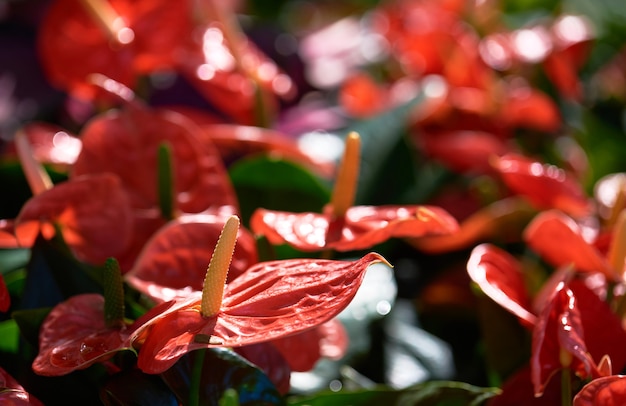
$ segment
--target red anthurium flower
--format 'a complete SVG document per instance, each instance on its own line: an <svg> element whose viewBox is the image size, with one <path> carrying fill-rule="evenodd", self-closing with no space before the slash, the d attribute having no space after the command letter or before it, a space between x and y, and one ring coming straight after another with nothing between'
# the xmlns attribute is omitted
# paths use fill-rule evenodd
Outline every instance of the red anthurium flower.
<svg viewBox="0 0 626 406"><path fill-rule="evenodd" d="M505 154L509 149L506 144L501 138L489 133L478 131L448 131L444 132L422 132L416 137L416 141L425 153L442 162L453 171L461 173L493 173L493 168L489 163L489 159L494 155L499 156Z"/></svg>
<svg viewBox="0 0 626 406"><path fill-rule="evenodd" d="M122 179L124 188L130 197L133 207L139 209L149 209L157 206L157 153L160 145L164 143L171 147L174 171L173 182L175 189L175 206L178 211L189 213L198 213L213 207L230 205L237 207L237 200L218 152L207 142L199 143L196 137L199 131L193 122L178 113L166 110L153 110L130 98L123 109L110 111L94 118L83 129L80 135L83 143L83 148L71 172L72 177L88 173L114 172ZM112 88L106 79L103 84L107 89Z"/></svg>
<svg viewBox="0 0 626 406"><path fill-rule="evenodd" d="M499 200L474 212L462 221L457 232L446 235L434 235L407 240L410 244L422 251L434 254L453 251L471 247L478 242L485 241L495 238L504 241L518 241L520 234L529 221L536 214L536 210L532 209L527 202L517 196Z"/></svg>
<svg viewBox="0 0 626 406"><path fill-rule="evenodd" d="M613 269L610 261L595 247L585 238L582 227L571 218L555 209L541 213L535 217L524 231L524 239L531 248L547 261L558 267L572 264L577 270L592 273L601 273L611 280L616 279L623 269Z"/></svg>
<svg viewBox="0 0 626 406"><path fill-rule="evenodd" d="M555 274L555 280L549 281L535 299L535 306L540 310L536 313L529 307L530 295L525 286L519 264L510 254L494 246L484 244L477 247L472 253L468 262L468 273L487 295L506 309L520 318L533 332L533 342L531 366L534 391L537 395L542 393L551 375L560 369L570 368L583 377L599 376L601 369L594 363L607 355L618 369L626 363L626 349L620 344L626 337L619 318L604 301L597 296L582 280L572 279L575 275L571 272L564 274L560 272Z"/></svg>
<svg viewBox="0 0 626 406"><path fill-rule="evenodd" d="M33 396L28 393L12 376L7 373L4 369L0 368L0 403L9 406L44 406L41 402Z"/></svg>
<svg viewBox="0 0 626 406"><path fill-rule="evenodd" d="M10 295L2 274L0 274L0 312L7 312L10 306Z"/></svg>
<svg viewBox="0 0 626 406"><path fill-rule="evenodd" d="M356 293L368 266L376 262L385 261L379 254L371 253L354 262L300 259L264 262L254 265L224 287L224 283L237 233L238 221L236 217L231 217L226 224L210 263L202 292L192 293L186 298L163 303L150 311L138 321L139 327L131 336L132 345L139 350L138 366L146 373L159 373L167 369L188 351L213 346L229 346L236 347L268 341L309 330L331 319L347 306Z"/></svg>
<svg viewBox="0 0 626 406"><path fill-rule="evenodd" d="M570 368L582 378L595 378L600 376L597 366L587 348L584 336L584 329L579 308L574 293L562 282L557 287L552 298L547 304L538 318L533 332L532 343L531 372L535 395L539 396L543 393L546 384L553 374L563 368Z"/></svg>
<svg viewBox="0 0 626 406"><path fill-rule="evenodd" d="M190 27L190 2L184 1L179 4L161 0L102 0L92 1L56 0L51 3L39 29L38 44L43 66L52 83L83 98L90 98L94 96L94 89L87 84L87 76L94 73L104 74L132 88L139 75L173 67L180 38L189 33Z"/></svg>
<svg viewBox="0 0 626 406"><path fill-rule="evenodd" d="M332 202L328 206L325 213L295 213L257 209L250 218L250 226L256 234L265 235L272 244L280 244L287 243L303 251L316 251L327 249L346 251L365 249L394 237L399 238L418 237L429 235L447 234L456 231L458 227L456 220L443 209L432 206L359 206L351 207L354 197L359 155L360 137L354 132L348 136L344 158L339 171Z"/></svg>
<svg viewBox="0 0 626 406"><path fill-rule="evenodd" d="M610 406L616 406L623 405L626 401L626 376L622 375L612 375L598 378L593 380L587 384L578 392L573 401L573 406L593 406L597 405Z"/></svg>
<svg viewBox="0 0 626 406"><path fill-rule="evenodd" d="M344 355L348 345L348 338L347 333L341 322L336 318L328 321L312 329L300 333L279 338L271 341L272 345L278 349L290 366L291 370L299 372L303 372L311 370L320 358L340 359Z"/></svg>
<svg viewBox="0 0 626 406"><path fill-rule="evenodd" d="M146 243L134 266L125 276L126 282L158 303L168 301L177 297L183 297L194 291L202 291L206 265L210 262L213 251L207 248L215 245L228 217L224 215L197 214L179 216L158 230ZM237 277L258 260L254 238L247 230L241 228L238 233L237 240L228 276L229 281Z"/></svg>
<svg viewBox="0 0 626 406"><path fill-rule="evenodd" d="M237 347L275 339L310 329L329 320L345 308L355 294L368 266L383 259L378 255L372 253L355 262L298 259L259 263L225 287L224 302L219 313L211 317L203 317L200 310L201 294L191 294L187 299L164 303L146 314L150 319L135 331L132 336L134 346L140 345L139 366L145 373L158 373L168 368L182 355L191 350L213 346L232 346ZM332 286L342 287L336 290Z"/></svg>
<svg viewBox="0 0 626 406"><path fill-rule="evenodd" d="M24 246L31 246L36 236L35 229L27 223L35 222L49 228L52 223L59 225L66 242L79 259L92 263L101 263L108 257L117 255L123 251L129 242L132 231L132 214L128 199L122 188L119 178L109 173L80 176L56 185L50 189L34 196L26 202L15 220L14 227L19 242Z"/></svg>
<svg viewBox="0 0 626 406"><path fill-rule="evenodd" d="M199 3L196 11L204 20L192 29L197 35L186 35L181 42L177 68L195 87L202 95L219 109L236 120L239 124L260 124L258 120L264 120L269 117L254 117L260 112L256 104L262 99L264 114L272 113L277 103L276 97L291 98L295 93L295 87L290 77L283 72L275 63L261 52L245 35L237 23L230 5L212 0L207 2Z"/></svg>
<svg viewBox="0 0 626 406"><path fill-rule="evenodd" d="M514 192L524 196L534 205L540 209L556 208L575 216L583 216L590 213L591 205L580 184L563 170L553 165L544 164L519 155L509 154L501 157L492 159L492 163L507 186Z"/></svg>
<svg viewBox="0 0 626 406"><path fill-rule="evenodd" d="M534 326L537 320L536 316L530 311L531 305L530 299L520 264L507 252L493 245L484 243L474 248L467 265L467 269L471 278L481 289L487 295L504 308L516 316L528 326Z"/></svg>
<svg viewBox="0 0 626 406"><path fill-rule="evenodd" d="M294 213L259 209L255 211L250 221L251 228L255 233L263 235L273 244L289 244L302 251L319 251L325 249L332 249L338 251L350 251L368 248L392 238L406 238L453 233L458 227L455 219L442 209L432 206L356 206L348 209L342 222L333 223L331 214L305 213ZM338 230L332 229L338 226Z"/></svg>
<svg viewBox="0 0 626 406"><path fill-rule="evenodd" d="M86 368L96 363L105 361L113 356L115 352L130 348L128 340L131 329L125 324L107 325L104 315L105 298L98 294L82 294L74 296L54 307L41 326L39 340L39 352L33 363L33 369L37 374L49 376L57 376L64 375L73 371Z"/></svg>
<svg viewBox="0 0 626 406"><path fill-rule="evenodd" d="M202 131L197 135L201 141L205 140L216 147L225 163L230 163L244 156L253 155L261 153L294 161L307 166L316 172L327 177L331 176L335 169L332 161L321 159L308 153L305 148L301 147L294 137L289 136L280 131L252 126L224 124L203 110L180 106L168 106L168 109L181 113L194 121Z"/></svg>
<svg viewBox="0 0 626 406"><path fill-rule="evenodd" d="M38 162L49 165L60 171L67 171L75 161L81 149L82 144L79 138L62 128L48 123L40 122L34 122L26 125L21 129L24 133L32 151L33 156ZM12 155L17 153L15 143L9 144L4 152L5 155Z"/></svg>

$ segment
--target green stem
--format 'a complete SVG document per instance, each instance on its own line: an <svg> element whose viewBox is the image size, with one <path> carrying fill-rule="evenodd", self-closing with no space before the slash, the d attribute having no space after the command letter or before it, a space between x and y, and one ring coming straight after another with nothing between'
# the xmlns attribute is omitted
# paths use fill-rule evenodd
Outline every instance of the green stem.
<svg viewBox="0 0 626 406"><path fill-rule="evenodd" d="M563 368L561 374L561 402L562 406L572 406L572 390L570 368Z"/></svg>
<svg viewBox="0 0 626 406"><path fill-rule="evenodd" d="M193 356L194 354L190 382L189 395L189 399L188 406L200 406L200 391L202 379L202 374L205 356L206 354L206 349L200 349L193 352Z"/></svg>
<svg viewBox="0 0 626 406"><path fill-rule="evenodd" d="M103 278L104 312L106 327L113 328L123 325L124 321L125 308L122 276L119 264L117 260L113 258L108 258L105 263Z"/></svg>
<svg viewBox="0 0 626 406"><path fill-rule="evenodd" d="M171 146L166 143L159 144L158 153L158 190L159 206L163 217L167 220L172 220L174 217L174 194L172 160Z"/></svg>

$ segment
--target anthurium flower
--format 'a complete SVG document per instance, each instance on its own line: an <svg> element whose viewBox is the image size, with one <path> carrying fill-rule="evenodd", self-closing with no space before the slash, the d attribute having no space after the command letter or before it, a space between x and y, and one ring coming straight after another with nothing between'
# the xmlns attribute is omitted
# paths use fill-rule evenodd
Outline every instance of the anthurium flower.
<svg viewBox="0 0 626 406"><path fill-rule="evenodd" d="M503 241L512 242L520 240L520 235L530 220L536 215L536 211L522 198L515 196L496 201L486 206L480 208L461 221L457 232L446 235L434 235L417 238L411 238L406 241L419 250L424 252L436 254L469 248L477 243L495 239Z"/></svg>
<svg viewBox="0 0 626 406"><path fill-rule="evenodd" d="M150 209L158 206L157 191L157 155L160 145L165 144L170 146L173 159L175 196L175 204L176 212L197 213L216 207L231 205L237 207L237 201L225 169L218 153L213 146L206 142L200 143L196 137L199 131L193 122L181 115L167 110L153 110L133 99L132 91L122 88L129 95L123 109L111 110L96 117L86 124L80 134L83 146L70 174L71 177L92 173L111 172L119 176L134 208L139 209ZM122 86L118 83L110 83L110 79L95 79L105 81L99 85L109 89Z"/></svg>
<svg viewBox="0 0 626 406"><path fill-rule="evenodd" d="M0 404L11 406L43 406L43 404L36 398L28 393L12 376L7 373L4 369L0 368Z"/></svg>
<svg viewBox="0 0 626 406"><path fill-rule="evenodd" d="M190 27L190 2L184 1L175 5L169 1L155 0L130 1L126 0L100 0L92 1L56 0L51 2L38 31L38 46L44 70L53 84L82 98L90 98L94 96L94 90L87 82L87 76L93 73L101 73L133 88L139 75L173 67L177 48L181 37L189 33Z"/></svg>
<svg viewBox="0 0 626 406"><path fill-rule="evenodd" d="M73 371L86 368L98 362L104 362L111 358L116 352L130 348L128 338L132 328L124 319L124 301L121 274L117 261L108 259L103 270L104 295L93 293L75 295L55 306L46 317L39 331L39 351L32 365L34 372L40 375L51 376L65 375Z"/></svg>
<svg viewBox="0 0 626 406"><path fill-rule="evenodd" d="M626 335L619 318L604 301L599 298L582 280L574 279L574 274L567 275L555 274L557 280L549 281L535 299L536 312L530 307L531 297L525 285L519 264L512 256L505 251L489 244L483 244L473 250L468 263L468 273L486 295L522 320L526 326L532 329L533 343L531 365L533 386L536 394L542 393L551 375L559 369L570 368L585 377L599 376L597 362L607 355L618 369L626 364L626 351L619 343L626 339Z"/></svg>
<svg viewBox="0 0 626 406"><path fill-rule="evenodd" d="M398 238L419 237L427 235L448 234L456 231L458 227L456 220L443 209L432 206L359 206L351 207L354 197L359 158L360 138L358 134L353 132L348 137L343 161L339 171L331 202L324 213L295 213L258 209L254 212L250 220L250 227L256 234L263 235L273 244L289 244L302 251L317 251L325 249L331 249L339 251L348 251L368 248L394 237Z"/></svg>
<svg viewBox="0 0 626 406"><path fill-rule="evenodd" d="M537 209L558 209L574 216L583 216L591 213L590 200L585 194L580 184L562 169L555 166L535 161L517 154L508 154L503 156L492 159L492 163L504 182L513 192L525 196Z"/></svg>
<svg viewBox="0 0 626 406"><path fill-rule="evenodd" d="M531 248L547 261L558 267L572 264L577 270L590 273L600 273L604 275L610 280L617 280L623 272L623 254L621 258L621 268L619 257L613 262L589 241L585 238L584 229L571 218L559 211L551 210L538 214L529 224L524 233L524 239Z"/></svg>
<svg viewBox="0 0 626 406"><path fill-rule="evenodd" d="M626 376L622 375L611 375L594 379L583 387L576 395L573 400L573 406L593 406L597 405L616 406L626 403Z"/></svg>
<svg viewBox="0 0 626 406"><path fill-rule="evenodd" d="M344 261L297 259L257 263L224 287L224 283L237 233L238 219L232 216L225 225L207 272L203 292L192 293L186 298L165 302L151 310L138 321L139 326L131 336L131 342L139 351L138 367L147 373L159 373L169 368L185 353L196 349L218 346L238 347L276 339L311 329L331 319L347 306L354 296L369 265L376 262L386 262L379 254L371 253L356 261Z"/></svg>
<svg viewBox="0 0 626 406"><path fill-rule="evenodd" d="M210 262L213 251L207 248L215 245L228 217L224 215L197 214L179 216L162 227L148 240L131 270L124 275L126 281L132 286L158 303L168 301L177 297L183 297L194 291L202 291L206 265ZM237 239L228 276L228 283L258 261L254 237L245 228L239 228Z"/></svg>
<svg viewBox="0 0 626 406"><path fill-rule="evenodd" d="M119 179L111 173L102 173L77 177L58 184L50 189L35 195L25 203L14 222L15 233L20 244L27 247L32 245L36 236L37 229L28 224L34 222L43 228L44 235L52 236L52 224L58 225L65 241L79 259L99 265L108 257L117 255L124 250L129 242L132 231L132 216L130 204Z"/></svg>
<svg viewBox="0 0 626 406"><path fill-rule="evenodd" d="M33 369L38 375L55 376L64 375L73 371L86 368L96 363L108 360L118 351L130 348L127 340L131 330L126 326L107 326L104 317L104 296L97 294L83 294L76 295L54 307L43 323L40 332L39 352L33 363Z"/></svg>

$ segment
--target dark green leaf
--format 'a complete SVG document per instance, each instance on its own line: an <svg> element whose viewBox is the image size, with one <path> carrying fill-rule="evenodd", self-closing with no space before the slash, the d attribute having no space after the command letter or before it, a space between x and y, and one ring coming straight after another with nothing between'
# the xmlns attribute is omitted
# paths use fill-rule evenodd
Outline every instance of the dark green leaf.
<svg viewBox="0 0 626 406"><path fill-rule="evenodd" d="M22 310L17 310L12 313L12 317L15 321L21 333L22 337L24 337L27 342L35 348L38 348L38 340L40 327L46 317L51 310L48 306L47 308L41 308Z"/></svg>
<svg viewBox="0 0 626 406"><path fill-rule="evenodd" d="M415 185L416 179L414 160L405 140L407 120L412 109L424 99L421 94L408 103L369 120L358 122L351 125L347 130L359 132L361 139L361 162L358 187L356 200L357 204L380 204L382 199L386 203L397 203L390 201L399 198Z"/></svg>
<svg viewBox="0 0 626 406"><path fill-rule="evenodd" d="M237 393L239 398L239 406L262 406L283 405L284 401L267 376L255 366L231 350L223 348L210 348L205 350L193 351L185 355L171 368L162 374L164 380L176 395L184 404L188 404L189 394L191 385L193 366L197 356L204 357L201 372L201 382L200 405L216 405L224 395L225 391L230 388L234 389Z"/></svg>
<svg viewBox="0 0 626 406"><path fill-rule="evenodd" d="M12 353L16 353L18 349L19 337L19 330L18 326L14 320L9 319L2 322L0 322L0 351Z"/></svg>
<svg viewBox="0 0 626 406"><path fill-rule="evenodd" d="M310 397L289 399L288 405L293 406L343 406L347 405L356 406L376 405L397 406L411 406L415 405L424 406L477 406L499 393L499 388L481 388L460 382L444 381L432 381L400 390L396 390L386 387L380 387L373 389L350 392L325 392Z"/></svg>
<svg viewBox="0 0 626 406"><path fill-rule="evenodd" d="M230 168L229 173L239 199L243 223L247 224L250 216L254 210L260 207L275 210L283 210L297 212L321 212L323 207L329 200L330 193L328 188L323 185L321 181L301 167L288 161L265 157L257 157L240 160Z"/></svg>
<svg viewBox="0 0 626 406"><path fill-rule="evenodd" d="M159 206L161 210L161 215L166 219L171 220L174 216L174 203L175 199L174 194L175 193L173 181L173 170L171 146L167 143L163 143L159 146L158 153L158 186Z"/></svg>
<svg viewBox="0 0 626 406"><path fill-rule="evenodd" d="M179 404L175 396L158 376L145 374L137 369L130 369L111 376L101 388L100 395L102 402L107 406L178 406Z"/></svg>

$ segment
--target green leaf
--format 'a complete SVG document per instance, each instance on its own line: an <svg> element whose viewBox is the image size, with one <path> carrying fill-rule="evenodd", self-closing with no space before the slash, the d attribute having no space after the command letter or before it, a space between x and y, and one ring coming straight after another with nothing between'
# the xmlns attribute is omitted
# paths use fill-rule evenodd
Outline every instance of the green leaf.
<svg viewBox="0 0 626 406"><path fill-rule="evenodd" d="M433 381L409 387L405 389L397 390L382 386L372 389L348 392L322 392L314 396L288 399L288 406L341 406L345 405L358 406L365 406L375 404L390 406L410 406L414 405L427 406L451 406L455 405L464 406L477 406L482 404L488 399L499 394L500 390L496 388L481 388L460 382L446 381Z"/></svg>
<svg viewBox="0 0 626 406"><path fill-rule="evenodd" d="M223 395L221 399L219 401L219 406L239 406L239 398L238 394L235 389L230 388L225 390Z"/></svg>
<svg viewBox="0 0 626 406"><path fill-rule="evenodd" d="M14 320L11 319L0 322L0 351L5 352L13 353L17 353L19 340L19 329L17 324Z"/></svg>
<svg viewBox="0 0 626 406"><path fill-rule="evenodd" d="M39 336L39 331L43 322L51 310L50 306L45 308L40 308L14 311L11 315L13 319L19 328L21 335L25 338L27 342L35 348L38 348Z"/></svg>
<svg viewBox="0 0 626 406"><path fill-rule="evenodd" d="M283 210L297 212L320 212L325 204L329 202L330 194L329 188L309 172L300 166L284 160L267 157L256 157L241 160L235 163L229 170L230 177L239 199L243 223L247 224L252 212L259 207L275 210Z"/></svg>
<svg viewBox="0 0 626 406"><path fill-rule="evenodd" d="M30 255L30 251L27 249L23 249L0 249L0 273L5 275L9 272L17 269L25 267L28 261Z"/></svg>
<svg viewBox="0 0 626 406"><path fill-rule="evenodd" d="M411 112L423 99L423 95L421 94L411 101L390 111L368 120L353 123L347 130L359 132L361 139L361 163L356 200L357 204L369 204L388 203L393 200L397 200L410 189L414 187L417 178L415 161L405 139L407 123Z"/></svg>
<svg viewBox="0 0 626 406"><path fill-rule="evenodd" d="M201 390L199 394L199 404L214 405L218 404L228 389L234 389L238 396L240 406L277 406L285 404L283 399L269 379L263 372L244 358L229 349L223 348L209 348L198 351L193 351L185 355L173 366L161 375L163 379L171 389L184 404L189 404L192 375L196 361L202 362L200 370Z"/></svg>

